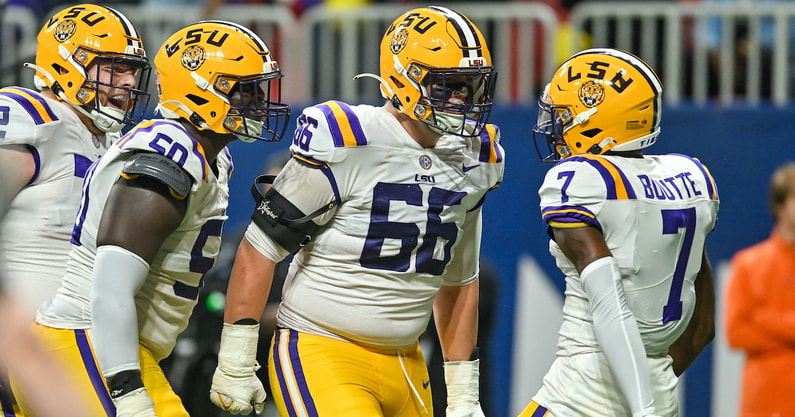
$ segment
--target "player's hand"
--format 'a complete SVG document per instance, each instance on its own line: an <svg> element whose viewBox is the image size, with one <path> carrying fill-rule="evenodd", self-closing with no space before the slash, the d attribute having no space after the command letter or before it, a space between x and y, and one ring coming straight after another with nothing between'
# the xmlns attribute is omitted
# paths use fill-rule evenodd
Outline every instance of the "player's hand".
<svg viewBox="0 0 795 417"><path fill-rule="evenodd" d="M479 360L471 361L449 361L444 363L445 379L448 393L447 400L446 417L485 417L479 402Z"/></svg>
<svg viewBox="0 0 795 417"><path fill-rule="evenodd" d="M256 353L259 330L259 325L231 325L225 323L222 331L220 348L218 358L218 366L213 376L210 394L211 401L219 407L233 414L250 414L252 410L259 414L263 412L266 395L263 385L255 373L260 367L256 360Z"/></svg>
<svg viewBox="0 0 795 417"><path fill-rule="evenodd" d="M140 388L113 399L116 407L116 416L119 417L158 417L157 416L154 410L154 405L152 400L147 393L145 388Z"/></svg>
<svg viewBox="0 0 795 417"><path fill-rule="evenodd" d="M252 369L252 372L248 376L231 374L223 370L219 364L213 376L210 394L211 401L219 407L233 414L250 414L252 409L258 414L263 413L266 395L263 385L254 373L254 369L258 369L258 366Z"/></svg>

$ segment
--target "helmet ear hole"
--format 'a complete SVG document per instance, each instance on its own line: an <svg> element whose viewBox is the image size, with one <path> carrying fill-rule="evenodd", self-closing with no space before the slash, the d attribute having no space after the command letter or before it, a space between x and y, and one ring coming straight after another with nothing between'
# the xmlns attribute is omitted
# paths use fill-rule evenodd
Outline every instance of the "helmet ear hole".
<svg viewBox="0 0 795 417"><path fill-rule="evenodd" d="M404 84L394 76L390 76L391 81L392 81L397 88L404 88Z"/></svg>
<svg viewBox="0 0 795 417"><path fill-rule="evenodd" d="M601 130L603 129L595 128L594 129L590 129L582 132L581 134L586 137L591 138L593 138L603 131Z"/></svg>
<svg viewBox="0 0 795 417"><path fill-rule="evenodd" d="M209 102L208 100L193 94L189 94L185 97L187 98L195 104L200 106L205 104Z"/></svg>

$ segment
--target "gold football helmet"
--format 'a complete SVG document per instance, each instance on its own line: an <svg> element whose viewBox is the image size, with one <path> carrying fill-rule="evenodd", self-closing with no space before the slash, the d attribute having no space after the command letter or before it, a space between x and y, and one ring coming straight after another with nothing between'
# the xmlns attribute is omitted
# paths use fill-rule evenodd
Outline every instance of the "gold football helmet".
<svg viewBox="0 0 795 417"><path fill-rule="evenodd" d="M428 7L411 10L396 19L383 36L380 47L380 86L382 94L399 110L413 119L422 121L438 133L470 137L479 135L487 122L492 109L496 72L493 68L489 49L481 32L467 17L456 11L442 7Z"/></svg>
<svg viewBox="0 0 795 417"><path fill-rule="evenodd" d="M282 73L267 46L254 32L238 24L222 21L202 21L179 30L167 39L158 52L154 60L160 102L158 109L165 118L184 118L201 130L211 130L218 133L231 133L247 143L255 140L276 141L280 140L286 128L290 112L289 106L280 102Z"/></svg>
<svg viewBox="0 0 795 417"><path fill-rule="evenodd" d="M61 99L71 104L79 111L89 117L100 130L107 132L118 132L125 124L132 125L141 120L145 112L149 96L147 90L150 68L139 33L129 20L117 10L95 4L81 4L64 9L57 13L46 22L37 37L36 64L26 64L35 69L34 83L38 89L49 88ZM126 66L136 72L136 86L118 84L117 65ZM115 92L124 91L127 97L122 98L114 97L108 105L102 105L98 96L99 86L106 86ZM100 81L100 65L94 66L89 75L89 68L96 63L109 64L111 69L109 82Z"/></svg>
<svg viewBox="0 0 795 417"><path fill-rule="evenodd" d="M610 151L627 151L641 149L654 144L660 131L662 83L653 70L641 59L629 53L614 49L589 49L574 55L561 65L546 88L539 102L539 116L533 130L536 147L543 161L555 162L574 154L585 153L600 154ZM545 142L550 153L546 156L541 153Z"/></svg>

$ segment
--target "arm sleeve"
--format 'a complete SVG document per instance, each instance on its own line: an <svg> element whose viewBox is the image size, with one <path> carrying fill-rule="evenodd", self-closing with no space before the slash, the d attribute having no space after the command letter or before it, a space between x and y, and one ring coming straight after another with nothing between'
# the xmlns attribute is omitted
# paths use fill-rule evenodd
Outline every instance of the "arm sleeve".
<svg viewBox="0 0 795 417"><path fill-rule="evenodd" d="M633 417L638 417L654 414L653 398L646 354L635 319L626 302L617 263L614 257L603 257L587 265L580 274L584 289L589 299L593 318L595 335L607 359L613 374L625 396Z"/></svg>
<svg viewBox="0 0 795 417"><path fill-rule="evenodd" d="M98 248L94 268L91 297L92 319L92 327L91 336L99 364L104 376L108 378L123 370L135 370L140 368L139 359L138 328L137 315L134 296L147 277L149 266L141 257L119 246L106 245Z"/></svg>

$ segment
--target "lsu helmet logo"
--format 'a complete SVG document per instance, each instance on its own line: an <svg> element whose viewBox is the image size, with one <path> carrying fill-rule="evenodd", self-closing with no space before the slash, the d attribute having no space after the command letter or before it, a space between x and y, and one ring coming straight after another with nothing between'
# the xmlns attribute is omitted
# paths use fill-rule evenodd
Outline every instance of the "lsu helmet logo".
<svg viewBox="0 0 795 417"><path fill-rule="evenodd" d="M398 54L405 47L408 42L408 32L404 27L400 27L398 31L393 34L390 45L390 49L393 54Z"/></svg>
<svg viewBox="0 0 795 417"><path fill-rule="evenodd" d="M182 66L191 71L194 71L201 67L205 60L205 51L201 46L197 45L193 45L189 47L182 53L181 60Z"/></svg>
<svg viewBox="0 0 795 417"><path fill-rule="evenodd" d="M602 85L593 81L590 81L583 84L578 91L578 96L583 104L587 107L594 107L600 104L604 100L605 92Z"/></svg>
<svg viewBox="0 0 795 417"><path fill-rule="evenodd" d="M65 19L58 23L58 24L53 32L53 35L58 42L62 43L68 40L75 34L77 26L73 19Z"/></svg>

